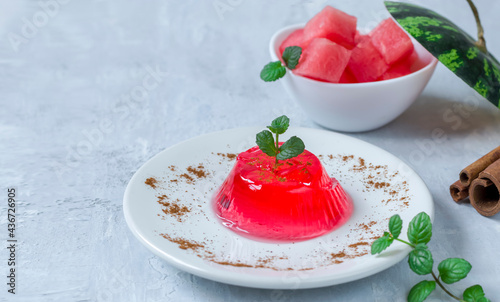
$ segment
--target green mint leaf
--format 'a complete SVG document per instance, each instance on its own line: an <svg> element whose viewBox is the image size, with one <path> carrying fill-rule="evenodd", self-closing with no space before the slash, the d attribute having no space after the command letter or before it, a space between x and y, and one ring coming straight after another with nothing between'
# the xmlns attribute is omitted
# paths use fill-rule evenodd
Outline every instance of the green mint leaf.
<svg viewBox="0 0 500 302"><path fill-rule="evenodd" d="M371 246L371 254L373 255L378 254L385 250L386 249L393 243L394 239L395 238L390 237L389 233L386 232L383 236L374 241Z"/></svg>
<svg viewBox="0 0 500 302"><path fill-rule="evenodd" d="M399 215L395 215L391 217L389 221L389 230L393 236L394 238L398 238L401 232L403 222Z"/></svg>
<svg viewBox="0 0 500 302"><path fill-rule="evenodd" d="M419 275L426 275L431 273L434 263L431 252L430 252L425 244L418 244L410 253L408 258L408 262L410 267L412 271Z"/></svg>
<svg viewBox="0 0 500 302"><path fill-rule="evenodd" d="M298 46L288 46L284 51L282 57L287 67L292 70L295 69L298 63L302 53L302 48Z"/></svg>
<svg viewBox="0 0 500 302"><path fill-rule="evenodd" d="M486 297L485 299L485 294L482 287L479 285L475 285L466 289L463 294L463 299L468 302L470 302L489 301Z"/></svg>
<svg viewBox="0 0 500 302"><path fill-rule="evenodd" d="M407 300L409 302L421 302L423 301L435 290L436 286L436 282L434 281L428 281L424 280L415 285L410 291Z"/></svg>
<svg viewBox="0 0 500 302"><path fill-rule="evenodd" d="M476 301L479 302L491 302L491 300L487 299L489 298L483 297L481 298L480 298Z"/></svg>
<svg viewBox="0 0 500 302"><path fill-rule="evenodd" d="M424 211L415 216L412 220L409 225L408 231L407 233L409 241L413 244L426 243L430 241L432 234L432 225L430 217Z"/></svg>
<svg viewBox="0 0 500 302"><path fill-rule="evenodd" d="M304 152L305 148L303 141L299 138L295 136L293 136L282 145L279 150L280 151L277 155L277 159L280 160L284 160L292 158L297 156Z"/></svg>
<svg viewBox="0 0 500 302"><path fill-rule="evenodd" d="M264 130L256 135L256 142L262 152L270 156L276 156L277 152L276 146L275 145L273 136L271 132L267 130Z"/></svg>
<svg viewBox="0 0 500 302"><path fill-rule="evenodd" d="M289 126L289 122L290 122L289 118L286 116L284 115L277 118L272 121L271 126L269 126L267 127L271 130L270 131L276 134L281 134L285 133Z"/></svg>
<svg viewBox="0 0 500 302"><path fill-rule="evenodd" d="M279 60L275 62L272 62L266 65L265 65L260 74L260 78L264 81L268 82L275 81L281 78L285 75L286 71L286 69Z"/></svg>
<svg viewBox="0 0 500 302"><path fill-rule="evenodd" d="M441 280L446 283L450 284L454 283L463 279L467 276L470 271L472 267L470 263L464 259L458 258L449 258L442 261L438 266L439 271Z"/></svg>

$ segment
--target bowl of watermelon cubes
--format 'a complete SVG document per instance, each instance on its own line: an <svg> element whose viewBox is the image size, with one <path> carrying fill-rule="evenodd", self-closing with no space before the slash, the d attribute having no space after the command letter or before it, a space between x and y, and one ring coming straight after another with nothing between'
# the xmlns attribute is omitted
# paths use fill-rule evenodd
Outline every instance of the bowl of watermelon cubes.
<svg viewBox="0 0 500 302"><path fill-rule="evenodd" d="M386 19L368 34L362 34L357 29L357 18L330 6L327 6L306 24L293 25L280 30L271 38L270 53L273 60L279 60L287 46L298 46L303 49L298 65L281 80L286 90L315 122L324 127L334 130L346 132L359 132L372 130L384 126L398 117L417 99L431 78L438 61L430 53L411 37L392 19Z"/></svg>

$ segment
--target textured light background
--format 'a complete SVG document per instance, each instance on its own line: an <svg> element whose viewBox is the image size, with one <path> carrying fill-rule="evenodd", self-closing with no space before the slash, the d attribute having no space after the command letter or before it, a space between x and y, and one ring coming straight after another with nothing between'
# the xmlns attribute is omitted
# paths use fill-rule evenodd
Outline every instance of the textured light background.
<svg viewBox="0 0 500 302"><path fill-rule="evenodd" d="M6 294L7 254L3 247L0 254L0 301L390 301L403 301L411 286L424 278L412 273L405 261L379 274L351 283L319 289L288 291L259 290L221 284L179 271L153 255L136 240L126 226L122 211L122 197L128 180L144 162L166 147L201 134L243 126L265 125L278 114L290 115L294 126L318 128L285 93L280 84L266 84L259 79L260 68L269 61L268 40L280 27L306 21L328 3L359 17L360 26L370 28L387 15L381 1L296 1L218 0L214 1L66 0L45 20L40 4L54 1L0 0L0 185L18 187L18 293L15 298ZM463 167L500 143L500 112L470 89L443 66L439 66L430 84L416 103L393 123L375 131L352 135L386 149L409 163L427 183L435 199L436 218L431 246L436 262L448 257L462 257L471 261L473 268L467 279L448 288L457 293L473 284L481 283L490 298L499 299L500 251L500 216L484 219L469 205L455 205L448 195L448 188ZM500 1L476 0L486 31L490 51L500 56L499 22ZM440 1L410 1L427 5L462 24L470 33L475 34L475 22L465 1L444 0ZM151 75L150 70L160 70L146 95L136 95L136 101L129 99ZM5 192L1 198L0 239L7 239ZM434 142L431 135L436 128L446 133L446 141ZM438 290L428 301L440 301L446 297ZM27 22L34 18L37 26L28 29ZM106 130L102 137L96 134L98 129Z"/></svg>

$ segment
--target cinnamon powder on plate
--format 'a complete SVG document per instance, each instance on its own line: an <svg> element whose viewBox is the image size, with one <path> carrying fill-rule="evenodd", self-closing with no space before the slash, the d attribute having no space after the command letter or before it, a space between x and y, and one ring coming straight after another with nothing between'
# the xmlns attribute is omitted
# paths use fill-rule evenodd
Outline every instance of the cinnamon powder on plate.
<svg viewBox="0 0 500 302"><path fill-rule="evenodd" d="M194 175L198 178L204 178L207 176L207 172L204 170L204 166L203 165L199 165L197 168L190 166L187 169L187 171Z"/></svg>
<svg viewBox="0 0 500 302"><path fill-rule="evenodd" d="M154 190L156 187L157 180L155 178L151 177L147 179L146 178L145 184L146 184L153 188Z"/></svg>
<svg viewBox="0 0 500 302"><path fill-rule="evenodd" d="M265 268L280 271L294 271L310 270L318 267L334 265L369 254L371 243L377 239L385 219L377 217L376 222L373 217L367 216L359 223L351 226L351 230L346 237L354 239L342 246L337 246L335 238L328 239L327 248L313 256L320 256L317 264L291 268L287 258L283 261L273 256L256 256L250 261L228 259L226 255L216 253L213 249L213 245L205 243L218 236L213 234L201 240L193 240L189 235L171 230L169 234L159 234L164 238L176 244L180 249L193 251L195 255L205 260L221 265L247 268ZM397 172L391 173L386 165L374 165L362 158L351 155L318 155L330 168L329 172L334 176L338 177L341 182L360 179L367 191L383 190L383 194L387 195L388 200L383 200L382 204L389 204L389 201L401 201L393 205L405 207L409 206L408 184L400 180ZM196 215L208 216L203 210L199 209L203 203L209 202L208 199L199 200L195 197L186 200L181 204L179 199L171 200L161 191L168 189L169 194L178 192L183 183L193 185L199 180L204 179L204 183L209 182L217 175L210 168L210 161L180 169L175 166L169 166L166 176L160 181L152 177L144 182L149 186L155 189L161 194L157 196L159 202L162 206L161 213L176 217L178 222L191 223L197 219L182 221L181 217L192 210L188 206L193 206L195 210L190 216L200 217ZM224 159L218 164L226 163L237 158L237 154L229 153L211 153ZM342 166L346 166L348 173L338 169ZM375 201L371 206L374 210L379 206ZM187 195L182 188L183 197ZM398 211L397 207L390 211Z"/></svg>
<svg viewBox="0 0 500 302"><path fill-rule="evenodd" d="M174 243L178 244L179 248L185 250L196 250L200 248L206 247L202 244L198 242L189 240L182 238L174 238L170 236L167 234L160 234L162 237Z"/></svg>
<svg viewBox="0 0 500 302"><path fill-rule="evenodd" d="M161 205L163 206L162 211L165 214L170 215L176 217L179 222L182 222L182 216L187 213L191 211L190 210L187 206L183 206L179 205L180 201L181 200L177 199L174 202L170 201L166 201L168 200L168 196L164 194L165 195L158 196L158 198L157 202Z"/></svg>
<svg viewBox="0 0 500 302"><path fill-rule="evenodd" d="M239 154L229 153L217 153L218 156L224 157L230 160L231 160L235 159L238 155Z"/></svg>

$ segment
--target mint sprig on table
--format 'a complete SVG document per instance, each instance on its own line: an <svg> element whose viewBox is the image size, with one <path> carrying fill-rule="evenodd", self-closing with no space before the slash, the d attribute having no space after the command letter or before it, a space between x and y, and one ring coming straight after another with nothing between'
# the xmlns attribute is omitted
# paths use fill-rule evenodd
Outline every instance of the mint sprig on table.
<svg viewBox="0 0 500 302"><path fill-rule="evenodd" d="M256 135L256 142L262 152L272 157L275 157L275 168L278 164L278 160L286 160L297 156L304 152L305 146L303 142L300 138L293 136L280 146L279 145L279 135L284 133L288 130L290 119L284 115L272 120L271 126L267 126L268 130L262 131ZM275 133L275 139L273 136Z"/></svg>
<svg viewBox="0 0 500 302"><path fill-rule="evenodd" d="M411 220L408 228L407 235L409 242L398 238L401 232L403 222L399 215L392 216L389 221L389 232L385 232L383 236L374 241L371 247L371 254L379 254L392 244L395 240L407 244L413 248L408 257L408 262L412 271L419 275L426 275L431 274L434 280L429 281L425 280L418 283L410 290L408 297L408 302L423 302L434 290L438 284L448 295L458 301L467 302L491 302L485 296L483 289L480 285L475 285L468 288L464 291L462 299L454 295L445 288L442 283L451 284L466 278L472 267L468 261L460 258L449 258L442 261L438 266L439 275L437 277L433 271L434 260L426 244L431 240L432 232L432 224L429 216L425 213L421 212Z"/></svg>
<svg viewBox="0 0 500 302"><path fill-rule="evenodd" d="M264 66L260 74L261 79L267 82L275 81L283 77L286 73L286 68L289 68L291 70L295 69L298 64L300 57L302 53L302 48L298 46L289 46L283 51L282 58L285 65L283 65L281 61L272 62Z"/></svg>

